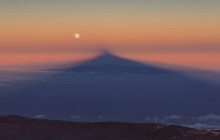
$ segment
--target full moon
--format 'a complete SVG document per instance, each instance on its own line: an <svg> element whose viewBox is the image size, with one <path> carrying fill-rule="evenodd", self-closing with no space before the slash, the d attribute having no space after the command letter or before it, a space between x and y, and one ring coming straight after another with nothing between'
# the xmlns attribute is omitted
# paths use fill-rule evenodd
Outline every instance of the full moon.
<svg viewBox="0 0 220 140"><path fill-rule="evenodd" d="M78 33L77 33L73 36L77 39L80 38L80 34Z"/></svg>

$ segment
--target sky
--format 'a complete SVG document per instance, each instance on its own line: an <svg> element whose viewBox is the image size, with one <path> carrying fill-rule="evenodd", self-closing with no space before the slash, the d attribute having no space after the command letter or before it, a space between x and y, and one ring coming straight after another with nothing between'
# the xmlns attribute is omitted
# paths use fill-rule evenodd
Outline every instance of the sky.
<svg viewBox="0 0 220 140"><path fill-rule="evenodd" d="M139 61L146 62L204 69L215 71L220 71L220 32L220 0L0 0L0 67L0 68L17 67L42 67L65 63L80 61L94 56L100 49L105 48L118 55ZM74 38L74 33L80 33L80 39Z"/></svg>

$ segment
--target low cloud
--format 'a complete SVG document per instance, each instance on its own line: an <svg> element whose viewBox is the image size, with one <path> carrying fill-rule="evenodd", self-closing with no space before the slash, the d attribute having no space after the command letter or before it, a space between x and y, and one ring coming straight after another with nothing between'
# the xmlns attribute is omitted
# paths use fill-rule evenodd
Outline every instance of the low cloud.
<svg viewBox="0 0 220 140"><path fill-rule="evenodd" d="M0 82L0 86L7 86L9 84L1 84Z"/></svg>
<svg viewBox="0 0 220 140"><path fill-rule="evenodd" d="M187 127L204 130L215 130L220 129L220 116L215 114L209 114L202 116L197 117L191 116L182 116L174 114L175 115L163 116L146 117L144 120L147 122L161 123L169 125L172 124L181 125Z"/></svg>
<svg viewBox="0 0 220 140"><path fill-rule="evenodd" d="M194 124L183 124L182 126L193 128L197 129L208 130L215 130L219 129L219 125L212 124L202 123L196 123Z"/></svg>
<svg viewBox="0 0 220 140"><path fill-rule="evenodd" d="M99 119L107 119L109 117L107 116L103 116L101 115L96 117Z"/></svg>
<svg viewBox="0 0 220 140"><path fill-rule="evenodd" d="M211 114L207 114L207 115L199 117L199 121L219 121L220 123L220 116L219 115Z"/></svg>
<svg viewBox="0 0 220 140"><path fill-rule="evenodd" d="M159 118L158 117L154 117L153 120L154 122L158 122L159 120Z"/></svg>
<svg viewBox="0 0 220 140"><path fill-rule="evenodd" d="M172 115L164 117L167 119L174 120L182 119L181 118L181 116L177 115Z"/></svg>
<svg viewBox="0 0 220 140"><path fill-rule="evenodd" d="M150 117L146 117L145 120L146 121L150 121L152 119Z"/></svg>
<svg viewBox="0 0 220 140"><path fill-rule="evenodd" d="M80 119L82 117L78 115L73 115L69 117L72 119Z"/></svg>
<svg viewBox="0 0 220 140"><path fill-rule="evenodd" d="M169 123L174 122L172 121L177 121L183 119L185 119L179 115L175 115L174 113L174 115L159 117L160 116L151 117L147 117L143 120L150 122L150 121L154 122Z"/></svg>
<svg viewBox="0 0 220 140"><path fill-rule="evenodd" d="M46 115L35 115L34 118L38 119L42 119L46 118Z"/></svg>

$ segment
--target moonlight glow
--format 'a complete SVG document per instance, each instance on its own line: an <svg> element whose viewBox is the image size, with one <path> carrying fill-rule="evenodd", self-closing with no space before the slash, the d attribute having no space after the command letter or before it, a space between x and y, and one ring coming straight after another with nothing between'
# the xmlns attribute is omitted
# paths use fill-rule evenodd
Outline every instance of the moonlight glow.
<svg viewBox="0 0 220 140"><path fill-rule="evenodd" d="M80 36L77 32L74 36L76 39L80 38Z"/></svg>

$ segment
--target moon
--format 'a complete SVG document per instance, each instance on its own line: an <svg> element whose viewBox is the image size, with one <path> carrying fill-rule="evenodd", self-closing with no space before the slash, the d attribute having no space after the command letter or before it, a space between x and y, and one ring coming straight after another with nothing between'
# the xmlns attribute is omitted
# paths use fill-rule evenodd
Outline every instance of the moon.
<svg viewBox="0 0 220 140"><path fill-rule="evenodd" d="M74 37L77 39L80 38L80 34L79 33L75 33Z"/></svg>

